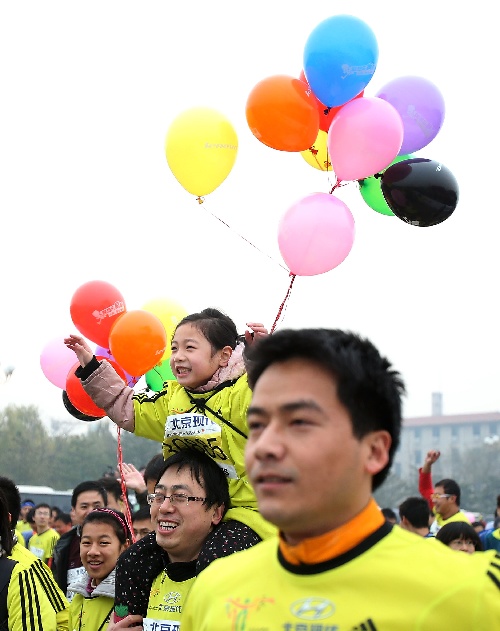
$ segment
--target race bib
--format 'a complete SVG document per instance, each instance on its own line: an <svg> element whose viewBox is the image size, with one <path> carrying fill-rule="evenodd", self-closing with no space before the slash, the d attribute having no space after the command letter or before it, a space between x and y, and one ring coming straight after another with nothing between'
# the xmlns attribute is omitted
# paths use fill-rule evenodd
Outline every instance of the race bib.
<svg viewBox="0 0 500 631"><path fill-rule="evenodd" d="M180 631L181 626L179 621L159 620L154 619L150 618L144 618L142 623L143 627L143 631Z"/></svg>

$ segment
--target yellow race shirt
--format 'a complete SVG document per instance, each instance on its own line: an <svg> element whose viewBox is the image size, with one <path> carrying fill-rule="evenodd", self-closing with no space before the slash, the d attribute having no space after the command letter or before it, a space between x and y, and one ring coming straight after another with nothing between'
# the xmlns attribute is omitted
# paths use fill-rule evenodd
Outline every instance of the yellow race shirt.
<svg viewBox="0 0 500 631"><path fill-rule="evenodd" d="M143 627L144 631L159 631L163 629L170 631L179 631L183 609L187 595L195 581L196 575L179 582L172 580L164 570L154 581L151 589L147 612L147 617L143 619Z"/></svg>
<svg viewBox="0 0 500 631"><path fill-rule="evenodd" d="M216 560L199 575L189 594L182 620L182 631L383 631L435 631L439 629L474 631L498 629L500 620L500 557L493 552L480 552L470 555L446 547L429 544L429 540L399 528L384 525L352 549L323 563L293 565L285 560L278 548L278 538L271 538L247 550Z"/></svg>

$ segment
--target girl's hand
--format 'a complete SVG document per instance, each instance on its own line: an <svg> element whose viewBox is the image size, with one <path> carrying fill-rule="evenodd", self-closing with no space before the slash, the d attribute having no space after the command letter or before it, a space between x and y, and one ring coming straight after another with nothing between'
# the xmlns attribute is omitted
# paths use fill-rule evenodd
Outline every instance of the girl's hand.
<svg viewBox="0 0 500 631"><path fill-rule="evenodd" d="M123 479L127 488L139 492L143 492L147 489L143 476L137 468L132 464L122 463L122 467Z"/></svg>
<svg viewBox="0 0 500 631"><path fill-rule="evenodd" d="M72 334L64 340L65 345L75 353L82 367L86 366L92 359L94 354L85 340L82 336Z"/></svg>
<svg viewBox="0 0 500 631"><path fill-rule="evenodd" d="M262 323L256 323L250 322L245 325L250 328L252 331L245 331L245 340L247 345L251 344L255 341L269 335L268 331Z"/></svg>

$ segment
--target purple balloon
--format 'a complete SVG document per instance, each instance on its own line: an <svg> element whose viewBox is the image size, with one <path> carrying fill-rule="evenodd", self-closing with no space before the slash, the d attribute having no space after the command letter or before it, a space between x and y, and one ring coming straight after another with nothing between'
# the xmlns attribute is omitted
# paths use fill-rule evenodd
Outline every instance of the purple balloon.
<svg viewBox="0 0 500 631"><path fill-rule="evenodd" d="M414 76L405 76L392 80L379 90L376 96L389 102L398 112L402 118L404 130L403 142L398 155L405 155L419 150L426 146L434 139L441 128L444 120L445 110L444 100L438 88L431 82L425 78Z"/></svg>

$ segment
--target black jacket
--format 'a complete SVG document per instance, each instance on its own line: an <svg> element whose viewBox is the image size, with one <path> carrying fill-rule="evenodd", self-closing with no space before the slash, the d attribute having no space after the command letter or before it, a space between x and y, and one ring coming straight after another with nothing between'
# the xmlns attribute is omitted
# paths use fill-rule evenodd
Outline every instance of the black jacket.
<svg viewBox="0 0 500 631"><path fill-rule="evenodd" d="M57 542L53 552L52 571L55 579L61 590L66 594L68 585L67 580L67 576L69 560L70 547L75 537L79 537L78 527L73 525L73 528L61 536Z"/></svg>

